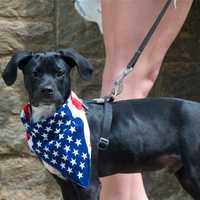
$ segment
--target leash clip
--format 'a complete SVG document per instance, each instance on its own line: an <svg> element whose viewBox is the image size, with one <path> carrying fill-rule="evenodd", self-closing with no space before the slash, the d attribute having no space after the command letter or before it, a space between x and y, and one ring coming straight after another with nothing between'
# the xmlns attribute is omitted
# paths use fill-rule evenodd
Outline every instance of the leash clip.
<svg viewBox="0 0 200 200"><path fill-rule="evenodd" d="M122 92L123 88L123 82L126 77L133 69L133 67L127 67L129 68L125 68L118 79L115 81L114 80L113 87L111 93L111 95L109 96L115 97L117 96Z"/></svg>

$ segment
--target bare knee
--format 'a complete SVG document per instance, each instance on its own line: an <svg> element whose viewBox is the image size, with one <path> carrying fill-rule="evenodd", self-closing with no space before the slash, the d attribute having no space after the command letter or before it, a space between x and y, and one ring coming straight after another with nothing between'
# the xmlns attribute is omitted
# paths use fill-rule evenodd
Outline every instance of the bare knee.
<svg viewBox="0 0 200 200"><path fill-rule="evenodd" d="M146 80L148 80L154 84L154 83L156 80L159 74L162 62L162 59L161 56L159 60L154 60L156 61L151 63L150 61L151 68L150 66L150 69L147 71L146 76Z"/></svg>
<svg viewBox="0 0 200 200"><path fill-rule="evenodd" d="M123 84L123 91L119 97L116 99L142 98L146 97L149 93L155 82L158 76L160 69L160 68L162 61L162 57L157 58L155 59L151 58L153 59L144 58L136 65L134 69L127 77L124 81ZM104 95L108 95L112 89L113 83L119 76L126 66L124 68L117 65L113 66L115 67L105 68L103 76L102 87L102 94Z"/></svg>

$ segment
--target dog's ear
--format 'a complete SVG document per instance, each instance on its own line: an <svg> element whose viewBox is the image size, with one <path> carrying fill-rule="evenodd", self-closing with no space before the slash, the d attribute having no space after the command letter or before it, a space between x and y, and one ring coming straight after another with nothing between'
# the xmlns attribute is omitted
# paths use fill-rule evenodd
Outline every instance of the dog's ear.
<svg viewBox="0 0 200 200"><path fill-rule="evenodd" d="M86 80L90 80L92 76L93 69L92 65L88 62L88 60L74 50L72 49L59 49L58 51L63 59L68 65L72 67L77 66L78 70L79 73L82 79Z"/></svg>
<svg viewBox="0 0 200 200"><path fill-rule="evenodd" d="M6 84L6 85L10 86L11 85L16 81L17 75L17 68L22 69L28 62L32 56L32 54L31 52L23 51L19 51L11 58L2 74L2 76Z"/></svg>

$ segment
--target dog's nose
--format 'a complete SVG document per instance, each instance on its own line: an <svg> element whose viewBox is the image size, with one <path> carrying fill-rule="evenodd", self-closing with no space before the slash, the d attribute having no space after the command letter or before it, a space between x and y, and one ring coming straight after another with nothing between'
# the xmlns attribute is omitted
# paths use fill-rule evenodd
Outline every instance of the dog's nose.
<svg viewBox="0 0 200 200"><path fill-rule="evenodd" d="M53 91L52 87L48 86L46 87L45 87L41 89L41 93L46 96L50 96L53 95Z"/></svg>

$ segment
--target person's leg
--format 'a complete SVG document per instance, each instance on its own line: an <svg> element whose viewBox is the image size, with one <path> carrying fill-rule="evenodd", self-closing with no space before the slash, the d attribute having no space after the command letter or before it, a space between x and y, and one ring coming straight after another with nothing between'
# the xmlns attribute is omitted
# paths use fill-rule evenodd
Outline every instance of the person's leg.
<svg viewBox="0 0 200 200"><path fill-rule="evenodd" d="M113 81L118 77L120 73L126 66L154 21L166 1L167 0L102 0L102 13L104 38L106 53L106 61L103 75L102 86L102 96L109 94L111 90ZM154 35L142 54L134 69L124 82L123 92L117 97L117 100L136 98L143 98L147 96L155 81L158 75L162 61L168 49L174 40L181 28L192 4L192 0L178 0L176 10L171 6L156 31ZM107 177L102 179L103 187L101 196L101 200L142 200L147 199L140 174L129 175L118 175Z"/></svg>

